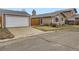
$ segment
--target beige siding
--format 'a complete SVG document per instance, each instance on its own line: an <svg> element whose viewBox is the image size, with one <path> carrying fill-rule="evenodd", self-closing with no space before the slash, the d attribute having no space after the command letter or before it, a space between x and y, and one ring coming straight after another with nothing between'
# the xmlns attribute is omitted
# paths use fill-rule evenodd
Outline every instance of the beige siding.
<svg viewBox="0 0 79 59"><path fill-rule="evenodd" d="M62 24L60 25L65 24L65 18L61 15L56 15L58 16L53 17L52 18L52 24ZM55 20L55 18L57 17L59 19L57 23ZM62 19L63 19L63 20L62 21Z"/></svg>
<svg viewBox="0 0 79 59"><path fill-rule="evenodd" d="M55 21L55 17L52 17L52 23L56 22Z"/></svg>
<svg viewBox="0 0 79 59"><path fill-rule="evenodd" d="M62 24L60 25L65 24L65 18L61 15L59 15L60 19L60 24Z"/></svg>
<svg viewBox="0 0 79 59"><path fill-rule="evenodd" d="M0 27L2 27L2 16L0 16Z"/></svg>
<svg viewBox="0 0 79 59"><path fill-rule="evenodd" d="M48 24L49 26L52 22L52 18L42 18L42 25Z"/></svg>
<svg viewBox="0 0 79 59"><path fill-rule="evenodd" d="M72 17L68 18L68 20L70 20L75 21L75 17Z"/></svg>

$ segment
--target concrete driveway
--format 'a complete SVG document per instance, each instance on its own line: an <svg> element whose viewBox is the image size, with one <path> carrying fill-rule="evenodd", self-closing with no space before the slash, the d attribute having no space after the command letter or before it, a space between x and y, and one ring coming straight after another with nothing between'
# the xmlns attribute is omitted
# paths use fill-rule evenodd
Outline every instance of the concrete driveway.
<svg viewBox="0 0 79 59"><path fill-rule="evenodd" d="M41 34L45 32L38 30L31 27L22 27L20 28L8 28L8 30L16 37L14 38L25 37L35 35Z"/></svg>

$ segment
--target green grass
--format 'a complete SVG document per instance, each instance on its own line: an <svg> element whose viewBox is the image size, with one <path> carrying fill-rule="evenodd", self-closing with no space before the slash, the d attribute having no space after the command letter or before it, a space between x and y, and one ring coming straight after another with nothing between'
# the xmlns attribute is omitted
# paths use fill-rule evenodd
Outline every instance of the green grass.
<svg viewBox="0 0 79 59"><path fill-rule="evenodd" d="M79 31L79 25L68 25L64 27L61 28L63 29L71 31Z"/></svg>
<svg viewBox="0 0 79 59"><path fill-rule="evenodd" d="M54 30L59 29L59 28L48 26L34 26L34 28L45 31L50 31Z"/></svg>
<svg viewBox="0 0 79 59"><path fill-rule="evenodd" d="M34 28L44 31L51 31L62 30L75 31L79 31L79 25L63 25L65 26L61 26L57 28L58 27L46 26L34 26Z"/></svg>

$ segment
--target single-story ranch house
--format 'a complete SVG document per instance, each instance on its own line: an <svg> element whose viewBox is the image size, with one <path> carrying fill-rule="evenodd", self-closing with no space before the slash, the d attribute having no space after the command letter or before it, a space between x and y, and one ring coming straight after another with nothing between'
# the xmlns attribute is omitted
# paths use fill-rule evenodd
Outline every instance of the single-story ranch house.
<svg viewBox="0 0 79 59"><path fill-rule="evenodd" d="M34 25L46 25L55 24L62 25L67 23L66 20L75 20L75 18L71 16L77 15L76 14L77 12L75 8L69 8L71 9L67 9L54 12L42 14L36 15L35 12L36 14L35 10L33 10L31 18L31 23L32 27Z"/></svg>
<svg viewBox="0 0 79 59"><path fill-rule="evenodd" d="M8 10L0 9L0 26L1 28L10 27L25 27L29 26L42 25L47 25L54 24L61 25L69 23L66 21L72 21L76 19L79 19L77 15L77 18L75 18L75 16L77 12L75 8L69 8L71 9L67 9L54 12L41 14L37 15L36 16L36 12L37 11L33 10L32 15L31 15L24 11L16 11Z"/></svg>
<svg viewBox="0 0 79 59"><path fill-rule="evenodd" d="M16 27L27 26L31 25L28 23L30 23L29 18L30 20L30 16L27 12L21 11L16 11L8 10L0 9L0 27L4 28L5 27Z"/></svg>

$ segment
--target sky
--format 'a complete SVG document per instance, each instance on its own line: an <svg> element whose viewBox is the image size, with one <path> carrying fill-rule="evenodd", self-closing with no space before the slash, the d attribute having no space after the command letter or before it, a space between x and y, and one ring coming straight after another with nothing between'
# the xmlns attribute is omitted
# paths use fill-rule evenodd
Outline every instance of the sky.
<svg viewBox="0 0 79 59"><path fill-rule="evenodd" d="M61 10L64 10L66 8L23 8L25 9L21 8L8 8L6 9L12 10L23 11L23 10L30 14L32 14L32 10L35 9L37 14L41 14L46 13L53 12ZM76 8L78 12L79 14L79 9L77 8Z"/></svg>

